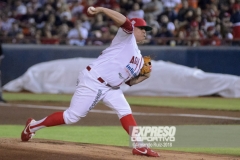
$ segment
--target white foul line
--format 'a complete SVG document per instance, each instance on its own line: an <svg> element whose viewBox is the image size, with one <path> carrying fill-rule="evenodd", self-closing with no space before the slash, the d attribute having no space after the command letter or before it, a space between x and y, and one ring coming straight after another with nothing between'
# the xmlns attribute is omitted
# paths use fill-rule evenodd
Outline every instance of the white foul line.
<svg viewBox="0 0 240 160"><path fill-rule="evenodd" d="M181 117L185 117L202 118L216 119L233 120L240 120L240 118L235 117L221 116L204 115L194 114L174 114L156 113L147 113L137 112L133 112L133 115L144 116L168 116ZM28 108L43 109L60 110L65 110L69 107L50 106L35 105L23 104L16 104L0 103L0 106L7 107L15 107ZM112 114L117 114L113 111L105 110L101 110L93 109L89 112L97 113Z"/></svg>

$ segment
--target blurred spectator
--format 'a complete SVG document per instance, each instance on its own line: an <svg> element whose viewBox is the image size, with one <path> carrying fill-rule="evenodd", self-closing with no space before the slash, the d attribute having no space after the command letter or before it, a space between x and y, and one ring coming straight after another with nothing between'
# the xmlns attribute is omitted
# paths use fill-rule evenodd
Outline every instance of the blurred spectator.
<svg viewBox="0 0 240 160"><path fill-rule="evenodd" d="M99 30L103 27L107 26L107 21L106 23L103 19L103 15L101 14L97 14L94 18L94 23L92 25L92 30L91 28L92 31Z"/></svg>
<svg viewBox="0 0 240 160"><path fill-rule="evenodd" d="M82 22L82 27L86 28L88 31L90 30L92 26L91 27L92 24L90 22L88 17L86 16L88 15L82 14L80 15L80 19Z"/></svg>
<svg viewBox="0 0 240 160"><path fill-rule="evenodd" d="M140 7L138 3L134 3L133 6L132 10L130 10L129 14L126 16L130 19L135 18L144 18L144 12Z"/></svg>
<svg viewBox="0 0 240 160"><path fill-rule="evenodd" d="M195 9L198 8L198 1L200 0L188 0L189 6L190 6Z"/></svg>
<svg viewBox="0 0 240 160"><path fill-rule="evenodd" d="M219 17L221 20L224 16L224 15L226 12L230 14L228 15L232 15L230 13L230 8L228 3L227 2L223 2L219 4L219 10L220 8Z"/></svg>
<svg viewBox="0 0 240 160"><path fill-rule="evenodd" d="M160 45L170 45L171 40L167 39L166 40L164 39L160 39L164 37L166 38L170 38L174 37L173 33L169 30L166 23L162 23L164 24L161 24L158 34L157 33L156 38L160 38L157 40L157 44Z"/></svg>
<svg viewBox="0 0 240 160"><path fill-rule="evenodd" d="M134 1L124 0L120 0L119 3L120 7L120 11L123 15L127 15L132 8L133 2Z"/></svg>
<svg viewBox="0 0 240 160"><path fill-rule="evenodd" d="M181 0L162 0L162 2L165 8L173 8L173 9L177 7L179 7L177 6L181 4Z"/></svg>
<svg viewBox="0 0 240 160"><path fill-rule="evenodd" d="M236 1L237 0L229 0L229 3L228 1L230 8L230 9L232 12L230 13L233 13L233 11L236 6L235 4L237 4Z"/></svg>
<svg viewBox="0 0 240 160"><path fill-rule="evenodd" d="M15 14L16 18L18 17L22 17L21 16L26 14L27 12L27 7L23 4L21 0L17 0L16 2L15 0L15 8L16 16Z"/></svg>
<svg viewBox="0 0 240 160"><path fill-rule="evenodd" d="M40 29L36 30L36 31L34 39L36 41L32 42L36 44L41 44L42 32L42 31L43 30Z"/></svg>
<svg viewBox="0 0 240 160"><path fill-rule="evenodd" d="M115 27L110 19L101 15L93 17L89 17L86 13L89 6L102 6L119 11L130 18L137 17L144 18L150 26L155 27L148 37L148 44L173 45L188 45L192 46L205 45L213 45L215 40L217 46L220 39L222 45L234 45L239 44L240 32L240 12L240 0L27 0L0 0L0 33L1 41L8 43L65 44L71 44L67 41L68 35L75 38L78 43L85 41L84 44L102 45L108 43L112 37L112 33L114 33ZM81 33L88 36L80 36L75 25L77 21L81 21ZM157 37L162 37L158 42ZM191 40L188 42L186 37ZM231 43L232 39L236 42ZM75 36L71 33L77 33ZM210 38L208 43L207 38ZM83 31L85 28L87 32Z"/></svg>
<svg viewBox="0 0 240 160"><path fill-rule="evenodd" d="M90 41L89 39L88 44L92 44L101 45L103 44L103 41L97 40L97 41L93 39L100 39L102 36L102 32L106 32L104 31L108 30L107 25L108 25L106 21L103 20L103 14L97 14L94 18L94 22L91 27L91 31L89 35L90 38L92 38L92 41Z"/></svg>
<svg viewBox="0 0 240 160"><path fill-rule="evenodd" d="M208 9L211 3L211 0L199 0L198 2L198 6L204 11Z"/></svg>
<svg viewBox="0 0 240 160"><path fill-rule="evenodd" d="M49 23L46 23L42 30L42 34L41 43L44 44L59 44L59 38L58 40L56 29L52 29L55 27L53 26Z"/></svg>
<svg viewBox="0 0 240 160"><path fill-rule="evenodd" d="M174 35L175 27L173 23L169 21L168 17L166 15L162 15L161 19L159 23L160 27L158 34L155 36L160 38L161 37L171 38L175 36ZM158 44L163 45L167 44L168 45L170 44L170 40L166 40L166 41L159 39L157 42Z"/></svg>
<svg viewBox="0 0 240 160"><path fill-rule="evenodd" d="M158 28L159 30L160 26L159 23L156 21L153 14L147 14L145 17L146 21L149 26L154 26Z"/></svg>
<svg viewBox="0 0 240 160"><path fill-rule="evenodd" d="M177 16L176 12L171 8L169 7L165 7L164 10L164 12L163 12L157 17L157 21L160 22L161 21L161 17L164 15L166 15L168 17L169 21L174 22L176 20Z"/></svg>
<svg viewBox="0 0 240 160"><path fill-rule="evenodd" d="M19 25L17 21L16 21L12 23L12 27L11 28L8 32L8 36L13 38L17 36L18 34L22 33L22 29L18 27L20 26Z"/></svg>
<svg viewBox="0 0 240 160"><path fill-rule="evenodd" d="M101 37L103 44L108 44L112 41L110 40L113 39L118 30L118 27L114 26L116 25L112 25L108 28L109 27L105 27L101 28L102 35Z"/></svg>
<svg viewBox="0 0 240 160"><path fill-rule="evenodd" d="M68 44L69 43L71 45L84 46L86 42L86 40L88 37L88 30L86 28L82 27L82 22L79 20L78 19L75 23L75 27L71 29L68 33L67 37L69 40Z"/></svg>
<svg viewBox="0 0 240 160"><path fill-rule="evenodd" d="M162 5L161 1L157 0L152 0L148 3L146 3L143 5L143 9L146 17L147 16L150 14L154 16L153 18L156 19L158 15L160 15L163 11L163 3Z"/></svg>
<svg viewBox="0 0 240 160"><path fill-rule="evenodd" d="M199 29L199 25L197 21L192 21L191 23L189 32L187 33L187 37L191 40L189 41L188 42L188 46L200 46L201 44L201 39L205 38L204 37L204 35L202 31L200 30Z"/></svg>
<svg viewBox="0 0 240 160"><path fill-rule="evenodd" d="M99 7L99 6L115 10L115 11L120 12L120 7L117 1L115 0L97 0L97 1L94 5L95 7Z"/></svg>
<svg viewBox="0 0 240 160"><path fill-rule="evenodd" d="M179 32L175 35L177 36L176 45L178 46L183 46L187 45L188 41L186 41L186 32L182 30L178 31Z"/></svg>
<svg viewBox="0 0 240 160"><path fill-rule="evenodd" d="M181 7L178 13L177 20L175 22L176 28L181 29L179 28L185 27L195 18L195 14L193 13L195 13L193 8L189 7L188 1L186 0L182 0L182 9Z"/></svg>
<svg viewBox="0 0 240 160"><path fill-rule="evenodd" d="M28 23L31 18L32 20L30 21L34 21L35 24L35 20L33 19L34 15L34 10L32 9L33 8L28 6L27 9L27 13L25 15L21 16L19 20L20 20L21 25L24 25L25 27L26 23Z"/></svg>
<svg viewBox="0 0 240 160"><path fill-rule="evenodd" d="M195 20L199 23L203 22L202 21L202 12L201 8L197 7L199 8L196 8L196 12L194 13L196 13Z"/></svg>
<svg viewBox="0 0 240 160"><path fill-rule="evenodd" d="M96 2L96 0L86 0L84 1L83 1L82 5L84 6L83 13L84 14L88 15L87 14L87 11L88 7L93 6L94 6L94 5Z"/></svg>
<svg viewBox="0 0 240 160"><path fill-rule="evenodd" d="M67 36L69 31L69 28L67 24L64 23L58 27L57 36L59 40L59 44L67 44L66 39Z"/></svg>
<svg viewBox="0 0 240 160"><path fill-rule="evenodd" d="M233 9L233 13L231 17L231 21L233 24L233 35L234 39L239 39L240 39L240 4L236 4L238 3L234 4ZM239 42L240 40L239 40L238 41L233 44L240 44L240 42Z"/></svg>
<svg viewBox="0 0 240 160"><path fill-rule="evenodd" d="M178 13L178 17L177 17L180 22L181 20L181 22L185 20L185 15L188 11L192 11L193 13L194 9L193 8L189 6L188 0L182 0L182 6L179 11Z"/></svg>
<svg viewBox="0 0 240 160"><path fill-rule="evenodd" d="M50 23L46 23L42 30L42 36L45 38L52 38L54 35L55 34L53 28L52 30L52 25Z"/></svg>
<svg viewBox="0 0 240 160"><path fill-rule="evenodd" d="M34 18L36 25L37 28L42 28L45 24L46 19L47 21L47 17L48 16L44 15L43 8L38 8L35 14L34 13Z"/></svg>
<svg viewBox="0 0 240 160"><path fill-rule="evenodd" d="M68 6L69 5L64 4L66 5L63 5L59 8L60 12L60 16L61 20L64 19L68 20L66 21L71 21L72 19L72 15L70 10Z"/></svg>
<svg viewBox="0 0 240 160"><path fill-rule="evenodd" d="M206 18L204 19L203 28L206 32L209 27L216 26L218 22L216 21L218 20L218 16L216 12L212 9L211 9L207 12L206 13Z"/></svg>
<svg viewBox="0 0 240 160"><path fill-rule="evenodd" d="M0 28L1 26L1 31L3 31L3 35L7 35L7 34L10 30L12 27L12 23L16 20L13 18L11 18L7 16L7 15L3 13L1 17L1 21Z"/></svg>
<svg viewBox="0 0 240 160"><path fill-rule="evenodd" d="M156 35L158 35L160 31L159 30L160 28L158 24L157 25L153 24L152 26L151 24L152 30L147 36L146 42L144 43L151 45L157 45L158 43L156 39L154 38L158 36Z"/></svg>
<svg viewBox="0 0 240 160"><path fill-rule="evenodd" d="M167 31L171 32L172 36L173 35L175 30L175 26L172 21L171 23L166 15L162 15L160 22L159 23L161 29L163 26L166 27Z"/></svg>
<svg viewBox="0 0 240 160"><path fill-rule="evenodd" d="M42 7L42 4L37 0L30 0L30 2L28 2L26 6L28 7L26 8L30 8L34 10L32 11L36 11L38 8Z"/></svg>
<svg viewBox="0 0 240 160"><path fill-rule="evenodd" d="M78 0L73 0L71 8L71 13L73 17L75 17L81 14L82 13L83 13L84 6L80 3L79 2Z"/></svg>
<svg viewBox="0 0 240 160"><path fill-rule="evenodd" d="M231 26L232 28L232 22L231 24L230 17L231 15L227 12L226 11L223 15L223 17L221 19L221 34L224 39L227 39L232 40L233 38L232 31Z"/></svg>
<svg viewBox="0 0 240 160"><path fill-rule="evenodd" d="M217 32L216 31L216 30L215 26L209 26L207 29L207 38L203 41L203 45L219 46L221 45L221 41L219 36Z"/></svg>

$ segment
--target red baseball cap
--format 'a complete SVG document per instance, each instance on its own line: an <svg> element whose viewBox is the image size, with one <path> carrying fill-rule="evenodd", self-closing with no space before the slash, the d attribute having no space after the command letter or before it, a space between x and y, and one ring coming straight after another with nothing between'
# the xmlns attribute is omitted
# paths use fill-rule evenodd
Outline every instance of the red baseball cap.
<svg viewBox="0 0 240 160"><path fill-rule="evenodd" d="M143 28L147 31L151 31L152 29L153 28L147 25L145 20L141 18L133 18L129 20L131 21L131 22L134 26L135 27L139 27Z"/></svg>

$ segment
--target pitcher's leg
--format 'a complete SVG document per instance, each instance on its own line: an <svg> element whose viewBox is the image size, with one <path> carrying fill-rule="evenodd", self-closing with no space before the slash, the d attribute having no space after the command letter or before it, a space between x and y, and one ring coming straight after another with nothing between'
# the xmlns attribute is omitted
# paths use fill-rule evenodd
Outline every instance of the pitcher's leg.
<svg viewBox="0 0 240 160"><path fill-rule="evenodd" d="M22 132L21 137L22 141L28 141L33 135L36 131L40 129L45 127L49 127L64 124L70 124L75 123L81 119L79 118L85 117L90 110L97 104L102 97L101 92L102 94L101 90L96 89L96 90L89 89L88 87L81 86L76 89L71 101L70 106L66 111L62 112L56 112L38 121L33 120L35 119L30 118L27 120L26 125L23 131Z"/></svg>
<svg viewBox="0 0 240 160"><path fill-rule="evenodd" d="M130 127L138 126L132 114L131 108L130 107L123 94L121 90L111 90L104 96L103 101L106 105L116 111L117 114L123 127L129 135L130 136L132 136L130 132ZM153 157L159 157L158 153L154 152L154 151L147 147L145 147L146 145L141 141L136 141L138 142L134 142L132 153L134 155L141 155Z"/></svg>
<svg viewBox="0 0 240 160"><path fill-rule="evenodd" d="M71 101L70 106L66 111L64 111L63 117L66 124L72 124L78 122L81 118L85 117L92 108L100 101L102 97L102 93L101 90L97 90L95 91L90 89L86 87L82 87L81 90L77 90L74 94Z"/></svg>
<svg viewBox="0 0 240 160"><path fill-rule="evenodd" d="M40 129L44 127L48 127L60 125L65 124L65 122L63 118L63 112L56 112L38 121L32 122L29 126L30 133L31 132L35 132Z"/></svg>
<svg viewBox="0 0 240 160"><path fill-rule="evenodd" d="M83 87L80 87L82 88L76 90L71 100L71 102L69 108L63 112L56 112L38 121L33 122L29 125L30 127L29 128L31 132L35 132L40 129L45 127L49 127L58 125L67 124L72 124L77 122L81 119L79 118L85 117L90 110L89 106L91 106L97 94L97 93L93 91Z"/></svg>
<svg viewBox="0 0 240 160"><path fill-rule="evenodd" d="M117 90L111 90L107 92L103 99L103 101L105 104L106 105L115 111L117 114L123 127L129 135L129 127L131 126L135 126L137 125L135 120L133 116L132 117L132 112L130 106L126 100L121 90L119 89Z"/></svg>

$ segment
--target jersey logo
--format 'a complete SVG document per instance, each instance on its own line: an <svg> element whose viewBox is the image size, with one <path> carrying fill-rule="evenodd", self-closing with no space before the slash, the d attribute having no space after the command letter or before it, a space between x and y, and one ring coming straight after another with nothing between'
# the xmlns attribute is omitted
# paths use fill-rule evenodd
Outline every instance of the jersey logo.
<svg viewBox="0 0 240 160"><path fill-rule="evenodd" d="M89 109L90 110L98 103L102 94L102 90L99 89L94 101L93 102Z"/></svg>
<svg viewBox="0 0 240 160"><path fill-rule="evenodd" d="M139 59L140 58L136 57L133 56L130 62L130 63L138 65L139 61Z"/></svg>
<svg viewBox="0 0 240 160"><path fill-rule="evenodd" d="M128 64L126 67L135 78L137 75L138 74L134 73L134 69Z"/></svg>
<svg viewBox="0 0 240 160"><path fill-rule="evenodd" d="M132 57L129 63L126 67L130 73L131 73L133 77L136 77L137 75L136 71L139 64L140 60L138 57L132 56Z"/></svg>

